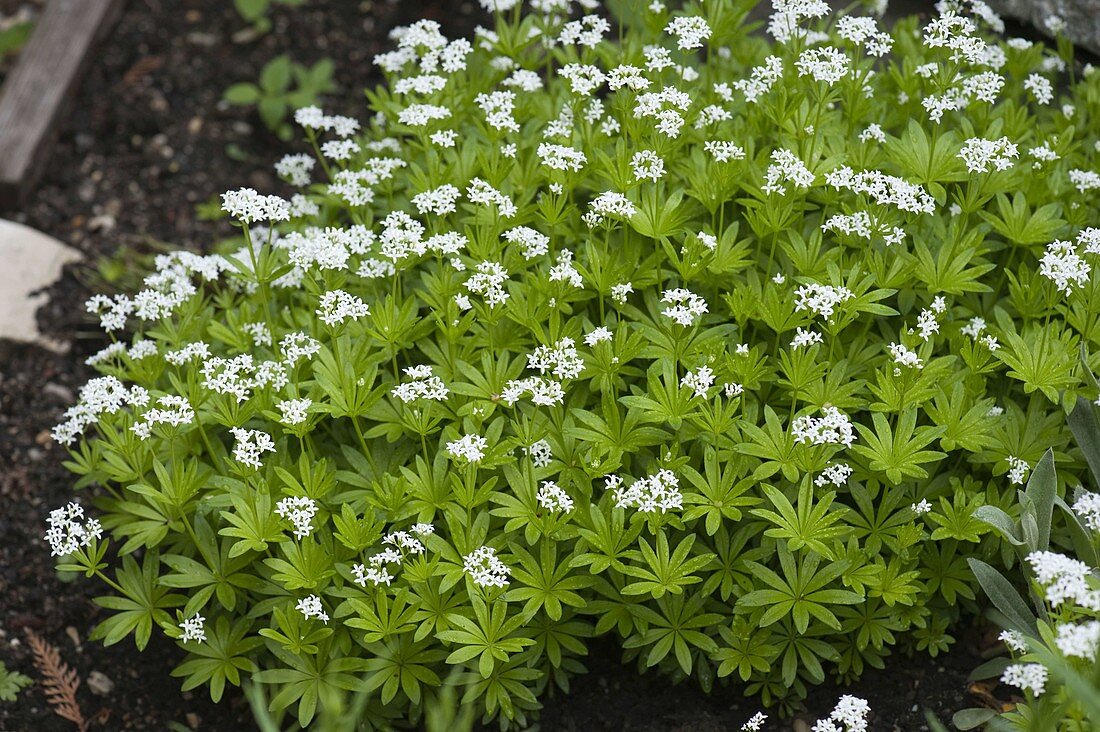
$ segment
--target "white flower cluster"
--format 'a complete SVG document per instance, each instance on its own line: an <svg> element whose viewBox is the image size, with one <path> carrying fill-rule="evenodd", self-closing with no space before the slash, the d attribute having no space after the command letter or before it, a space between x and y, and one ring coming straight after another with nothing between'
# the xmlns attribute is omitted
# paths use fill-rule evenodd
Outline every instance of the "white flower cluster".
<svg viewBox="0 0 1100 732"><path fill-rule="evenodd" d="M986 43L980 38L973 35L978 28L970 19L949 10L935 17L925 26L923 40L925 46L931 48L945 48L951 52L950 57L952 61L964 61L970 64L980 63L986 50Z"/></svg>
<svg viewBox="0 0 1100 732"><path fill-rule="evenodd" d="M688 371L681 381L681 385L692 390L695 396L702 398L707 398L708 390L714 383L715 379L715 375L712 369L705 365L700 367L695 371Z"/></svg>
<svg viewBox="0 0 1100 732"><path fill-rule="evenodd" d="M1007 667L1001 677L1001 682L1015 686L1036 696L1040 696L1044 691L1048 675L1048 671L1042 664L1034 663L1014 664Z"/></svg>
<svg viewBox="0 0 1100 732"><path fill-rule="evenodd" d="M1015 456L1007 456L1007 462L1009 466L1008 476L1011 484L1024 484L1027 473L1030 467L1026 461Z"/></svg>
<svg viewBox="0 0 1100 732"><path fill-rule="evenodd" d="M1072 507L1073 511L1080 517L1085 526L1093 531L1100 532L1100 493L1090 492L1083 492L1076 500Z"/></svg>
<svg viewBox="0 0 1100 732"><path fill-rule="evenodd" d="M767 30L779 43L785 43L794 38L800 38L807 36L807 31L799 27L800 21L810 18L819 18L828 14L831 10L825 0L772 0L773 12L770 17Z"/></svg>
<svg viewBox="0 0 1100 732"><path fill-rule="evenodd" d="M477 271L468 278L465 284L466 288L472 293L481 295L490 308L503 304L510 295L504 286L508 279L508 272L500 263L489 261L483 261L477 265Z"/></svg>
<svg viewBox="0 0 1100 732"><path fill-rule="evenodd" d="M309 536L313 531L312 521L318 510L317 502L306 496L292 496L281 499L277 503L273 513L293 524L295 537L301 539Z"/></svg>
<svg viewBox="0 0 1100 732"><path fill-rule="evenodd" d="M744 94L747 102L751 104L757 102L759 98L768 92L774 84L782 77L783 71L782 59L777 56L768 56L762 65L753 68L750 72L748 78L741 79L733 82L732 86Z"/></svg>
<svg viewBox="0 0 1100 732"><path fill-rule="evenodd" d="M609 216L621 219L630 219L636 214L637 210L633 203L623 194L611 191L607 191L600 194L590 202L588 211L582 218L589 227L593 228L601 223Z"/></svg>
<svg viewBox="0 0 1100 732"><path fill-rule="evenodd" d="M840 37L853 43L865 47L868 54L877 57L881 57L890 51L894 42L889 34L879 30L876 20L870 17L845 15L836 20L836 30Z"/></svg>
<svg viewBox="0 0 1100 732"><path fill-rule="evenodd" d="M185 397L173 395L167 395L157 399L158 407L147 410L142 416L142 421L136 421L130 428L140 439L144 440L150 437L153 425L164 424L178 427L179 426L193 423L195 416L195 412Z"/></svg>
<svg viewBox="0 0 1100 732"><path fill-rule="evenodd" d="M366 565L356 564L352 566L353 581L365 588L368 582L376 586L384 584L388 586L395 577L389 570L387 565L392 564L400 565L406 556L422 554L427 551L422 539L434 533L434 526L429 523L416 523L407 531L395 531L383 537L382 542L388 548L369 557Z"/></svg>
<svg viewBox="0 0 1100 732"><path fill-rule="evenodd" d="M824 337L819 333L811 329L805 329L797 326L795 335L790 344L791 349L803 348L822 343Z"/></svg>
<svg viewBox="0 0 1100 732"><path fill-rule="evenodd" d="M75 552L80 548L90 545L93 540L102 538L102 527L98 519L90 518L84 521L84 509L77 502L70 502L65 506L51 511L47 520L47 531L44 537L51 547L51 556L66 556Z"/></svg>
<svg viewBox="0 0 1100 732"><path fill-rule="evenodd" d="M488 443L486 438L475 434L467 434L456 440L451 441L446 444L446 450L449 456L455 459L461 459L469 463L479 462L484 456Z"/></svg>
<svg viewBox="0 0 1100 732"><path fill-rule="evenodd" d="M1019 158L1017 145L1011 142L1005 135L996 140L992 140L980 138L969 138L958 154L959 158L963 160L969 172L987 173L991 168L1001 171L1008 169L1013 165L1013 160Z"/></svg>
<svg viewBox="0 0 1100 732"><path fill-rule="evenodd" d="M765 175L766 179L762 189L765 193L772 194L785 195L786 191L785 183L789 183L800 189L806 189L812 186L815 180L815 176L797 156L789 149L778 149L771 153L772 164L768 168Z"/></svg>
<svg viewBox="0 0 1100 732"><path fill-rule="evenodd" d="M405 403L411 403L422 399L433 401L445 401L449 395L449 390L438 376L433 374L433 368L430 364L404 368L405 374L413 380L398 385L391 390L391 394Z"/></svg>
<svg viewBox="0 0 1100 732"><path fill-rule="evenodd" d="M649 150L643 150L634 153L631 159L631 165L633 169L636 180L642 180L646 179L655 182L664 176L665 172L664 162L655 151Z"/></svg>
<svg viewBox="0 0 1100 732"><path fill-rule="evenodd" d="M487 546L482 546L464 557L464 572L480 587L503 587L509 584L507 577L511 570L496 556L496 550Z"/></svg>
<svg viewBox="0 0 1100 732"><path fill-rule="evenodd" d="M327 115L319 108L315 106L307 106L296 110L294 116L297 123L309 131L334 131L339 137L348 137L361 129L358 121L349 117L338 115Z"/></svg>
<svg viewBox="0 0 1100 732"><path fill-rule="evenodd" d="M1066 295L1070 294L1075 286L1082 287L1088 283L1092 266L1081 257L1075 244L1069 241L1055 240L1048 245L1040 261L1039 273L1052 281L1057 289Z"/></svg>
<svg viewBox="0 0 1100 732"><path fill-rule="evenodd" d="M614 336L611 330L603 326L594 329L584 336L584 341L586 345L593 348L598 344L602 342L611 342Z"/></svg>
<svg viewBox="0 0 1100 732"><path fill-rule="evenodd" d="M910 183L898 177L873 170L857 173L847 166L843 166L826 175L826 183L838 189L847 189L859 194L868 196L877 204L883 206L892 205L903 211L931 214L935 209L935 199L918 184Z"/></svg>
<svg viewBox="0 0 1100 732"><path fill-rule="evenodd" d="M844 485L853 473L853 469L848 465L844 463L839 463L825 467L819 476L815 479L814 483L819 487L830 484L838 487Z"/></svg>
<svg viewBox="0 0 1100 732"><path fill-rule="evenodd" d="M328 614L324 610L318 595L311 595L302 599L297 603L296 607L306 619L315 617L327 624L330 618Z"/></svg>
<svg viewBox="0 0 1100 732"><path fill-rule="evenodd" d="M666 87L658 92L648 92L641 94L637 97L633 111L634 117L638 119L652 118L656 120L656 128L659 133L670 138L677 138L685 121L682 113L690 107L692 100L690 95L673 87Z"/></svg>
<svg viewBox="0 0 1100 732"><path fill-rule="evenodd" d="M1096 612L1100 612L1100 590L1092 586L1092 572L1088 565L1080 561L1055 552L1039 551L1028 554L1027 559L1038 582L1043 589L1046 600L1054 609L1064 604L1074 604Z"/></svg>
<svg viewBox="0 0 1100 732"><path fill-rule="evenodd" d="M205 626L205 619L202 615L196 614L191 619L186 619L178 625L182 632L180 640L185 643L193 641L200 643L205 642L206 638L204 624Z"/></svg>
<svg viewBox="0 0 1100 732"><path fill-rule="evenodd" d="M544 165L553 170L578 172L586 165L587 159L583 152L567 146L545 143L540 143L536 153Z"/></svg>
<svg viewBox="0 0 1100 732"><path fill-rule="evenodd" d="M276 174L294 186L301 187L309 185L311 181L311 173L316 165L316 161L312 156L300 153L286 155L274 165Z"/></svg>
<svg viewBox="0 0 1100 732"><path fill-rule="evenodd" d="M486 115L486 120L489 126L499 131L512 132L519 132L520 128L514 117L514 104L516 97L516 93L512 91L501 90L486 94L478 94L474 101Z"/></svg>
<svg viewBox="0 0 1100 732"><path fill-rule="evenodd" d="M1036 73L1031 73L1024 82L1023 86L1025 90L1029 91L1038 104L1043 105L1050 104L1054 97L1054 90L1051 81L1045 77Z"/></svg>
<svg viewBox="0 0 1100 732"><path fill-rule="evenodd" d="M96 424L101 416L107 414L114 414L125 406L144 406L148 404L150 396L146 390L138 386L126 388L120 380L113 376L96 377L80 388L78 403L67 409L62 416L62 422L54 427L50 435L60 444L70 445L90 426Z"/></svg>
<svg viewBox="0 0 1100 732"><path fill-rule="evenodd" d="M1093 190L1100 189L1100 174L1093 171L1089 171L1078 169L1072 169L1067 173L1070 180L1080 193L1085 193Z"/></svg>
<svg viewBox="0 0 1100 732"><path fill-rule="evenodd" d="M846 287L842 286L838 287L816 283L809 283L798 288L795 294L797 299L795 305L796 311L808 310L826 320L832 317L836 306L854 297L854 293Z"/></svg>
<svg viewBox="0 0 1100 732"><path fill-rule="evenodd" d="M578 378L584 367L584 361L579 355L573 339L567 337L559 340L553 346L545 345L538 346L533 352L528 355L528 368L537 369L544 376L548 371L556 378L561 380Z"/></svg>
<svg viewBox="0 0 1100 732"><path fill-rule="evenodd" d="M924 515L931 512L932 506L930 502L925 498L918 502L911 504L910 508L918 516Z"/></svg>
<svg viewBox="0 0 1100 732"><path fill-rule="evenodd" d="M868 717L870 712L870 706L866 700L849 695L842 695L828 718L820 720L813 726L811 732L867 732L869 725Z"/></svg>
<svg viewBox="0 0 1100 732"><path fill-rule="evenodd" d="M577 45L589 48L594 48L601 42L603 38L612 28L607 20L597 15L587 15L580 19L568 22L564 24L557 40L562 45Z"/></svg>
<svg viewBox="0 0 1100 732"><path fill-rule="evenodd" d="M232 427L230 431L236 439L233 455L235 460L258 470L262 468L261 456L265 452L275 452L275 443L270 435L262 431Z"/></svg>
<svg viewBox="0 0 1100 732"><path fill-rule="evenodd" d="M356 296L341 290L332 290L324 293L321 298L316 313L325 324L332 327L345 323L348 319L357 320L370 314L369 307L363 300Z"/></svg>
<svg viewBox="0 0 1100 732"><path fill-rule="evenodd" d="M644 513L665 513L670 510L683 509L683 496L678 487L679 482L677 477L671 470L663 469L654 474L637 479L628 487L624 487L623 479L616 475L609 476L605 481L606 489L613 490L616 508L634 508Z"/></svg>
<svg viewBox="0 0 1100 732"><path fill-rule="evenodd" d="M683 327L689 326L694 324L699 317L708 312L708 306L705 300L700 296L695 294L684 288L677 288L669 290L665 290L662 294L661 302L669 304L661 313Z"/></svg>
<svg viewBox="0 0 1100 732"><path fill-rule="evenodd" d="M1055 641L1056 646L1065 656L1081 658L1091 662L1096 660L1097 652L1100 647L1100 621L1092 620L1080 624L1072 623L1063 623L1058 626Z"/></svg>
<svg viewBox="0 0 1100 732"><path fill-rule="evenodd" d="M702 47L704 41L711 37L711 29L704 18L697 16L677 16L670 20L664 31L677 38L677 45L680 50L688 50Z"/></svg>
<svg viewBox="0 0 1100 732"><path fill-rule="evenodd" d="M522 256L527 260L548 254L550 238L530 227L521 226L505 231L501 236L507 242L523 246Z"/></svg>
<svg viewBox="0 0 1100 732"><path fill-rule="evenodd" d="M531 457L533 465L538 468L545 467L548 465L553 457L551 446L545 439L541 439L530 445L524 448L528 456Z"/></svg>
<svg viewBox="0 0 1100 732"><path fill-rule="evenodd" d="M998 637L1010 650L1017 652L1024 652L1028 649L1027 639L1021 632L1013 630L1003 630Z"/></svg>
<svg viewBox="0 0 1100 732"><path fill-rule="evenodd" d="M506 383L500 397L511 407L526 395L530 396L532 403L538 406L551 406L564 403L565 393L561 382L551 379L534 376L522 379L510 380Z"/></svg>
<svg viewBox="0 0 1100 732"><path fill-rule="evenodd" d="M274 195L262 195L250 188L243 188L235 191L230 191L222 194L222 209L245 224L267 221L284 221L290 219L290 204L286 200Z"/></svg>
<svg viewBox="0 0 1100 732"><path fill-rule="evenodd" d="M827 47L808 49L802 52L795 64L799 71L799 76L810 75L816 81L825 83L829 85L834 84L848 74L850 61L844 53L835 47Z"/></svg>
<svg viewBox="0 0 1100 732"><path fill-rule="evenodd" d="M740 731L743 732L759 732L763 729L763 725L769 716L761 712L756 712L752 717L741 726Z"/></svg>
<svg viewBox="0 0 1100 732"><path fill-rule="evenodd" d="M276 405L281 414L280 422L287 426L292 426L304 423L308 417L308 411L313 403L311 399L307 398L280 400Z"/></svg>
<svg viewBox="0 0 1100 732"><path fill-rule="evenodd" d="M908 368L923 369L924 365L923 360L919 358L916 352L910 350L905 345L891 342L888 347L895 364ZM895 370L895 374L900 374L900 370Z"/></svg>
<svg viewBox="0 0 1100 732"><path fill-rule="evenodd" d="M795 418L791 424L791 429L794 440L800 444L808 442L815 445L830 444L842 444L849 448L856 438L850 418L834 406L828 405L821 409L821 417L815 417L811 415L805 415Z"/></svg>
<svg viewBox="0 0 1100 732"><path fill-rule="evenodd" d="M201 370L203 377L202 387L215 393L234 396L238 403L246 401L251 395L251 390L269 386L276 390L282 389L289 381L286 362L264 361L257 365L250 354L242 354L232 358L211 357L204 361Z"/></svg>
<svg viewBox="0 0 1100 732"><path fill-rule="evenodd" d="M416 194L411 198L411 202L421 215L431 214L442 216L456 211L456 204L461 195L461 191L455 185L445 184L436 188Z"/></svg>
<svg viewBox="0 0 1100 732"><path fill-rule="evenodd" d="M550 481L543 481L537 492L536 498L540 506L551 512L557 513L560 512L568 513L572 511L574 507L574 503L572 499L556 482Z"/></svg>

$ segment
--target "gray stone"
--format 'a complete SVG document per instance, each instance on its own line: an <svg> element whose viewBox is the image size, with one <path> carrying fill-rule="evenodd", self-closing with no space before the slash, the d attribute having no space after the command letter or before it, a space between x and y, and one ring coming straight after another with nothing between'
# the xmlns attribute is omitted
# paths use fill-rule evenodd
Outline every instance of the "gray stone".
<svg viewBox="0 0 1100 732"><path fill-rule="evenodd" d="M93 670L87 678L87 686L92 693L99 696L105 696L109 694L113 691L115 684L110 678L103 673L97 670Z"/></svg>
<svg viewBox="0 0 1100 732"><path fill-rule="evenodd" d="M1047 20L1056 16L1065 22L1064 35L1076 44L1100 54L1100 0L988 0L991 7L999 12L1031 23L1043 34L1049 36L1053 35L1047 27Z"/></svg>
<svg viewBox="0 0 1100 732"><path fill-rule="evenodd" d="M55 350L63 350L64 346L43 336L37 329L35 313L48 298L43 290L59 278L65 265L79 260L82 256L78 251L49 236L23 225L0 219L0 279L0 339L41 346Z"/></svg>

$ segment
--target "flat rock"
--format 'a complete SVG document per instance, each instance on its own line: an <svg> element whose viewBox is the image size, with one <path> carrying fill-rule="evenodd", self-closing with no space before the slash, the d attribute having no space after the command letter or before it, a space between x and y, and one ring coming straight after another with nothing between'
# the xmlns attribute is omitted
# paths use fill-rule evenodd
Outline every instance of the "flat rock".
<svg viewBox="0 0 1100 732"><path fill-rule="evenodd" d="M1064 22L1063 34L1076 44L1100 54L1100 23L1095 21L1100 11L1100 0L989 0L989 4L998 12L1032 23L1039 31L1048 36L1053 35L1047 23L1049 18L1056 17Z"/></svg>
<svg viewBox="0 0 1100 732"><path fill-rule="evenodd" d="M41 232L17 223L0 219L0 279L0 339L41 346L54 350L63 350L63 345L45 337L38 331L35 314L48 298L43 290L59 278L65 265L79 260L82 256L77 250Z"/></svg>

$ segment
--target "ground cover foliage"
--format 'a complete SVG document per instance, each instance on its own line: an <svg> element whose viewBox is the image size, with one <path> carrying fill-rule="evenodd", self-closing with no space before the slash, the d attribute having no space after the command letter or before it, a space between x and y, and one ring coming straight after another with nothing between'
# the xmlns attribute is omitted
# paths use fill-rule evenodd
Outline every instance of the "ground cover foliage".
<svg viewBox="0 0 1100 732"><path fill-rule="evenodd" d="M55 430L84 495L50 515L47 538L63 572L83 571L110 586L98 639L145 644L154 631L176 637L189 656L173 673L216 698L244 677L271 687L271 707L292 710L304 726L347 691L372 694L364 715L376 726L417 718L454 666L467 699L503 727L531 722L543 695L583 671L586 639L613 633L630 662L708 687L734 680L764 705L793 711L810 683L855 677L896 653L938 653L952 644L951 623L981 608L968 558L1010 568L1014 551L975 511L985 505L1019 516L1015 490L1050 447L1061 491L1084 470L1065 424L1065 411L1097 390L1085 377L1100 310L1090 262L1100 250L1095 201L1097 76L1038 44L999 37L999 21L980 3L943 3L936 19L881 28L872 16L836 15L814 0L777 1L765 35L744 21L754 2L709 0L672 7L610 3L609 14L570 19L568 3L536 2L530 9L497 0L497 24L469 41L445 39L430 21L394 33L396 50L377 59L390 82L370 92L363 123L307 107L294 116L316 156L288 155L276 170L300 191L288 200L241 188L222 197L243 235L215 255L164 254L141 292L88 302L114 342L89 360L101 370Z"/></svg>

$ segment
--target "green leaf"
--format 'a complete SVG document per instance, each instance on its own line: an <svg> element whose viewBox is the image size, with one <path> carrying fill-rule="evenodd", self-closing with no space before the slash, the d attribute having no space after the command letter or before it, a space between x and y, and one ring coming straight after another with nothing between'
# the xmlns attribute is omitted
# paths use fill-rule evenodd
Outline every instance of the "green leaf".
<svg viewBox="0 0 1100 732"><path fill-rule="evenodd" d="M234 84L227 88L223 95L223 99L231 104L238 105L249 105L254 104L260 100L261 94L259 87L250 83L245 82Z"/></svg>
<svg viewBox="0 0 1100 732"><path fill-rule="evenodd" d="M1008 581L999 572L983 561L968 557L967 562L986 595L994 605L1009 621L1009 628L1033 637L1037 635L1036 619L1032 611Z"/></svg>

